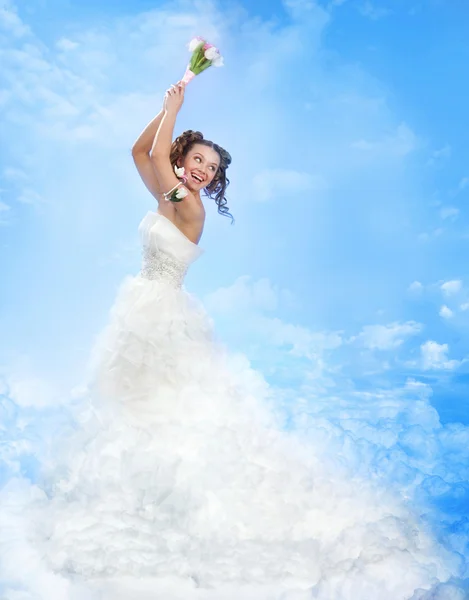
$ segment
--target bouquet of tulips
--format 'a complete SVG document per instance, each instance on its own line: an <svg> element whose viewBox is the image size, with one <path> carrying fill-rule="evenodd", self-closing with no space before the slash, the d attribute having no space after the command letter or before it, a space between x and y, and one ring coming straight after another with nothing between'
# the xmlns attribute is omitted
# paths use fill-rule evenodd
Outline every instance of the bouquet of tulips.
<svg viewBox="0 0 469 600"><path fill-rule="evenodd" d="M217 48L199 36L191 40L188 46L189 50L193 53L184 75L182 81L187 84L196 76L211 66L219 67L223 66L223 58Z"/></svg>
<svg viewBox="0 0 469 600"><path fill-rule="evenodd" d="M200 37L193 38L188 46L192 54L190 62L182 79L185 84L191 81L194 77L202 72L212 65L218 67L223 66L223 58L220 54L218 49L213 46ZM184 167L178 167L174 166L174 171L179 181L170 191L163 194L166 201L177 202L181 202L188 194L188 190L181 186L187 182L187 177L185 173Z"/></svg>

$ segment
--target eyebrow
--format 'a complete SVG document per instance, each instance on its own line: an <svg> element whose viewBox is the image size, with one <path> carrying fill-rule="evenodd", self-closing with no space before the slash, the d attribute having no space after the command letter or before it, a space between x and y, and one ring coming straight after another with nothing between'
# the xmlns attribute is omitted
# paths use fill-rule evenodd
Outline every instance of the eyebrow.
<svg viewBox="0 0 469 600"><path fill-rule="evenodd" d="M203 158L205 159L205 158L201 153L197 152L193 154L195 155L193 156L198 155ZM210 163L210 164L215 166L218 167L218 164L214 162Z"/></svg>

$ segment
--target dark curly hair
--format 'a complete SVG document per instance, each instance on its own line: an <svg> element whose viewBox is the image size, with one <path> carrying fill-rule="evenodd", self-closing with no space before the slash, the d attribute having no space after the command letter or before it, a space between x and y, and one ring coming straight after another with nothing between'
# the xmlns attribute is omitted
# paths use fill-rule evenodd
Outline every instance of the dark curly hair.
<svg viewBox="0 0 469 600"><path fill-rule="evenodd" d="M170 161L173 169L179 158L184 158L192 147L196 144L201 144L209 147L216 151L220 157L220 164L213 179L208 186L204 188L206 194L209 198L214 199L218 207L218 212L224 216L231 217L232 223L234 222L233 217L229 211L225 194L226 189L229 185L230 181L226 175L226 171L232 160L231 156L228 152L218 145L211 141L204 139L203 135L200 131L186 130L173 141L170 152Z"/></svg>

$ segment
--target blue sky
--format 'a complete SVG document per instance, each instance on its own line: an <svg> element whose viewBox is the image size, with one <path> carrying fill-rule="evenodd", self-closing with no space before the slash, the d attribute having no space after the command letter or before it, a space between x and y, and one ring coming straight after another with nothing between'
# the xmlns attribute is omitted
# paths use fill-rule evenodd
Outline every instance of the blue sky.
<svg viewBox="0 0 469 600"><path fill-rule="evenodd" d="M59 414L73 387L81 385L93 340L105 323L121 280L139 269L138 222L155 205L134 169L129 150L140 131L160 109L165 89L182 76L189 57L185 46L193 35L204 35L220 48L225 59L224 69L210 69L190 84L175 130L198 129L233 154L227 202L237 222L232 226L208 203L202 258L191 268L186 287L204 301L226 346L260 370L276 392L277 406L291 428L311 427L328 453L358 473L381 474L414 500L447 546L467 559L469 546L467 525L469 421L469 212L469 132L466 126L469 91L469 6L463 1L288 0L269 2L159 2L30 0L21 3L7 2L0 11L0 108L3 142L0 148L0 393L10 439L21 438L27 422L31 449L19 457L5 446L0 482L17 472L33 473L41 430L51 431L50 414ZM459 576L468 578L467 561Z"/></svg>

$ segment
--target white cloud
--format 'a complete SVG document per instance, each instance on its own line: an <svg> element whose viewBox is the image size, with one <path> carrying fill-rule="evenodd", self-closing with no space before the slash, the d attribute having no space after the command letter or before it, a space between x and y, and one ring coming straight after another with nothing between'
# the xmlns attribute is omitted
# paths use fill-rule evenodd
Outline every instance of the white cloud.
<svg viewBox="0 0 469 600"><path fill-rule="evenodd" d="M206 296L205 303L211 310L220 314L237 314L246 311L273 311L277 310L280 298L285 298L291 296L287 290L281 290L272 284L269 280L264 278L253 282L249 276L241 276L233 284L227 287L222 287L218 289Z"/></svg>
<svg viewBox="0 0 469 600"><path fill-rule="evenodd" d="M444 295L448 297L453 295L456 294L461 291L462 287L462 281L460 280L451 280L444 283L440 286L442 291Z"/></svg>
<svg viewBox="0 0 469 600"><path fill-rule="evenodd" d="M11 207L7 204L0 200L0 226L6 226L10 225L10 221L7 217L8 214L11 209Z"/></svg>
<svg viewBox="0 0 469 600"><path fill-rule="evenodd" d="M419 281L415 281L409 286L408 291L411 293L421 293L423 290L423 286Z"/></svg>
<svg viewBox="0 0 469 600"><path fill-rule="evenodd" d="M447 144L440 149L433 151L431 156L427 163L430 166L437 166L444 162L450 158L452 154L452 150L451 145Z"/></svg>
<svg viewBox="0 0 469 600"><path fill-rule="evenodd" d="M262 202L273 199L290 198L297 198L299 201L307 196L314 197L314 193L323 190L327 187L325 181L321 176L299 171L284 169L265 169L255 175L253 179L253 195L251 199Z"/></svg>
<svg viewBox="0 0 469 600"><path fill-rule="evenodd" d="M6 31L15 38L22 38L30 33L30 28L23 23L19 17L14 6L7 1L0 7L0 27Z"/></svg>
<svg viewBox="0 0 469 600"><path fill-rule="evenodd" d="M463 311L469 310L469 302L465 302L467 303L464 303L460 305L460 309Z"/></svg>
<svg viewBox="0 0 469 600"><path fill-rule="evenodd" d="M364 16L373 20L378 20L388 16L393 12L388 8L380 6L374 3L369 0L367 0L359 6L359 12Z"/></svg>
<svg viewBox="0 0 469 600"><path fill-rule="evenodd" d="M439 315L443 318L448 319L452 317L453 316L453 312L450 308L445 305L444 305L440 308Z"/></svg>
<svg viewBox="0 0 469 600"><path fill-rule="evenodd" d="M426 399L430 399L433 393L432 387L428 384L420 381L418 381L412 378L408 378L405 383L405 389L410 391L415 392L422 398Z"/></svg>
<svg viewBox="0 0 469 600"><path fill-rule="evenodd" d="M396 156L401 157L405 156L417 148L418 144L418 140L415 134L405 123L401 123L393 133L387 135L380 139L372 141L364 139L357 140L351 143L352 148L371 154L375 156L384 155Z"/></svg>
<svg viewBox="0 0 469 600"><path fill-rule="evenodd" d="M386 325L369 325L364 327L360 334L351 338L349 342L355 342L362 346L371 350L392 350L399 347L410 337L416 335L422 331L423 327L420 323L410 321L405 323L400 323L396 322Z"/></svg>
<svg viewBox="0 0 469 600"><path fill-rule="evenodd" d="M280 347L285 346L291 346L291 354L298 357L305 357L311 360L315 360L322 361L321 356L325 350L332 350L342 346L342 338L340 334L336 332L315 332L305 327L284 322L280 319L276 318L263 318L258 320L257 325L257 330L265 336L265 343Z"/></svg>
<svg viewBox="0 0 469 600"><path fill-rule="evenodd" d="M60 391L56 385L32 373L27 366L29 361L23 357L15 366L2 367L0 374L0 393L8 394L15 402L19 406L23 408L31 407L40 409L55 406L59 406L64 404L64 398L63 391Z"/></svg>
<svg viewBox="0 0 469 600"><path fill-rule="evenodd" d="M56 42L56 45L57 49L64 52L74 50L81 46L80 45L80 44L69 39L65 38L62 38Z"/></svg>
<svg viewBox="0 0 469 600"><path fill-rule="evenodd" d="M277 312L282 306L293 307L296 301L288 290L279 288L271 283L268 279L253 280L246 275L237 279L231 286L220 288L209 294L205 297L204 302L210 313L216 315L228 316L232 320L242 320L249 333L255 336L261 335L263 342L267 347L272 345L277 347L290 346L290 352L296 356L302 356L310 358L317 357L320 352L337 348L342 344L342 339L340 334L336 332L320 332L312 331L306 327L286 322L277 317L265 317L264 312Z"/></svg>
<svg viewBox="0 0 469 600"><path fill-rule="evenodd" d="M444 233L445 229L440 227L441 228L436 228L430 232L425 232L421 233L418 235L418 239L423 242L427 242L439 237Z"/></svg>
<svg viewBox="0 0 469 600"><path fill-rule="evenodd" d="M316 0L282 0L282 3L286 9L287 8L290 13L297 18L306 17L308 13L312 13L316 16L321 15L322 19L326 19L327 21L328 16L326 12L321 9Z"/></svg>
<svg viewBox="0 0 469 600"><path fill-rule="evenodd" d="M457 207L448 206L446 207L441 208L440 213L440 217L443 219L450 219L454 221L458 218L460 211Z"/></svg>
<svg viewBox="0 0 469 600"><path fill-rule="evenodd" d="M17 197L17 201L23 204L34 205L38 205L44 202L44 199L34 190L30 188L23 188L21 192Z"/></svg>
<svg viewBox="0 0 469 600"><path fill-rule="evenodd" d="M22 182L27 180L27 176L25 172L21 169L13 167L5 167L2 172L2 176L7 180L15 182Z"/></svg>
<svg viewBox="0 0 469 600"><path fill-rule="evenodd" d="M469 186L469 177L463 177L459 183L458 188L459 191L463 191L465 189Z"/></svg>
<svg viewBox="0 0 469 600"><path fill-rule="evenodd" d="M449 351L448 344L439 344L434 341L428 341L421 345L421 354L422 368L425 370L430 370L434 369L439 370L455 370L461 362L457 360L448 360L447 356Z"/></svg>
<svg viewBox="0 0 469 600"><path fill-rule="evenodd" d="M341 332L327 331L314 331L304 326L291 323L274 316L267 316L266 313L273 312L277 313L284 307L295 308L295 300L289 291L275 286L267 279L254 281L248 276L237 278L233 285L219 289L207 295L204 299L204 303L210 313L216 317L219 326L222 322L227 323L227 334L238 343L241 337L243 350L263 365L268 373L282 376L286 368L288 378L299 376L301 380L313 379L315 384L324 385L328 373L334 370L334 366L327 364L325 355L341 346L343 342ZM301 359L309 361L308 367ZM283 362L289 366L284 368Z"/></svg>

